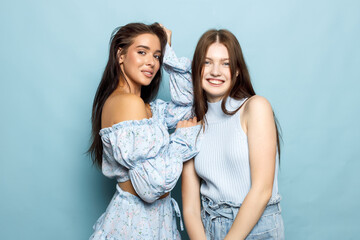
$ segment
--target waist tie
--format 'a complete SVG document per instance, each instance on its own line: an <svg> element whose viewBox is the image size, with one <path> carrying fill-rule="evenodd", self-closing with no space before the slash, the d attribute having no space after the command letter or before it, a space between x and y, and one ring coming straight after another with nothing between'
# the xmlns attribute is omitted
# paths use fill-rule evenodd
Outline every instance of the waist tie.
<svg viewBox="0 0 360 240"><path fill-rule="evenodd" d="M202 196L202 205L204 213L209 215L209 221L207 221L207 226L205 226L206 229L210 229L212 223L216 218L220 218L223 217L232 220L234 220L239 210L239 207L233 206L231 204L225 203L215 203L210 199L206 198ZM206 217L205 214L204 217Z"/></svg>
<svg viewBox="0 0 360 240"><path fill-rule="evenodd" d="M173 209L176 214L176 217L178 217L180 222L180 228L182 232L184 229L183 223L182 221L181 212L179 207L178 204L175 199L171 198L170 200L172 204Z"/></svg>
<svg viewBox="0 0 360 240"><path fill-rule="evenodd" d="M219 218L223 217L234 221L241 206L233 204L230 202L224 202L216 203L214 202L210 199L206 197L202 196L201 198L202 202L202 205L204 213L204 218L206 213L209 215L209 221L207 221L207 224L206 229L210 229L212 222L213 221L217 218ZM263 216L264 216L278 212L281 212L281 208L279 203L277 202L278 203L271 204L266 207L262 215Z"/></svg>

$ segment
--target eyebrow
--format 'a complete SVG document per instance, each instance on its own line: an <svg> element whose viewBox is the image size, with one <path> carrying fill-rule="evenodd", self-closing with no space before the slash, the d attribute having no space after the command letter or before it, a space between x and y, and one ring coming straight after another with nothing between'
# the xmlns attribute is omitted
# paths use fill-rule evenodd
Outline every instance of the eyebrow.
<svg viewBox="0 0 360 240"><path fill-rule="evenodd" d="M143 45L139 45L135 47L138 48L144 48L148 50L150 50L150 47ZM161 51L159 50L154 51L157 52L161 53Z"/></svg>
<svg viewBox="0 0 360 240"><path fill-rule="evenodd" d="M221 58L220 60L222 61L229 60L229 58ZM212 58L206 57L205 56L206 59L213 60Z"/></svg>

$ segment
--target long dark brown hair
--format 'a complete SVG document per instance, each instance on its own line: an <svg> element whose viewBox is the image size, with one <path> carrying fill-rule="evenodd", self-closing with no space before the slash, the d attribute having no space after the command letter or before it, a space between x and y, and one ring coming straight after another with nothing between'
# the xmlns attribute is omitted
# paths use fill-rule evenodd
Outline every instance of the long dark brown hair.
<svg viewBox="0 0 360 240"><path fill-rule="evenodd" d="M210 45L217 42L222 44L228 49L231 78L230 88L223 98L221 105L223 112L228 115L233 115L239 110L241 106L233 111L228 111L225 106L228 97L230 97L238 100L256 95L252 85L248 69L239 43L237 39L230 31L223 29L218 30L212 29L204 33L199 40L194 53L192 65L192 74L194 94L194 103L193 110L198 120L205 124L206 124L206 119L205 115L208 109L207 98L202 86L202 75L207 51ZM277 147L280 159L280 137L278 126L278 122L274 114L277 140Z"/></svg>
<svg viewBox="0 0 360 240"><path fill-rule="evenodd" d="M91 145L88 152L91 156L93 163L100 167L102 164L102 158L103 148L101 138L99 134L101 127L101 120L102 110L105 102L110 95L118 86L120 78L124 79L129 86L128 82L120 68L118 49L122 48L121 55L126 54L127 50L133 43L136 37L142 34L148 33L156 35L160 41L161 48L160 67L162 64L164 51L167 41L166 33L158 23L148 25L141 23L131 23L124 26L116 28L111 35L110 43L109 58L94 98L92 110L92 132ZM158 92L161 80L161 67L148 86L142 86L141 91L141 97L145 103L148 103L155 98Z"/></svg>

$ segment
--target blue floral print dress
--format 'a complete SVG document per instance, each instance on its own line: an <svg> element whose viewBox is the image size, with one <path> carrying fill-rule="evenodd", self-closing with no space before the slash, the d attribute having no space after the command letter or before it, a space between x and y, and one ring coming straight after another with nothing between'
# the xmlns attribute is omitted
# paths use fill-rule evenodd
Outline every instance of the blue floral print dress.
<svg viewBox="0 0 360 240"><path fill-rule="evenodd" d="M176 224L176 216L180 216L180 211L176 202L170 195L162 199L157 199L173 189L182 171L183 162L193 157L198 153L196 149L196 138L200 129L200 125L188 128L179 128L169 136L168 129L175 128L178 121L190 118L191 114L193 94L190 74L191 64L189 60L185 58L178 59L171 48L167 45L164 57L164 68L170 75L170 84L171 102L166 102L159 100L150 103L152 117L148 119L124 121L107 128L101 129L100 133L103 144L103 156L102 171L104 175L110 178L116 178L118 183L130 180L139 197L124 191L117 185L115 194L106 210L94 225L94 232L90 238L91 239L181 239Z"/></svg>

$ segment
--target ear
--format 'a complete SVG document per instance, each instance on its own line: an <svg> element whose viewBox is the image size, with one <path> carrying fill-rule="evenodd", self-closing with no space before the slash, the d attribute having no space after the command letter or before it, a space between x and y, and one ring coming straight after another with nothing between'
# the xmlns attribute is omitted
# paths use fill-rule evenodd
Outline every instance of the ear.
<svg viewBox="0 0 360 240"><path fill-rule="evenodd" d="M236 72L236 76L237 78L239 74L239 70L237 70Z"/></svg>
<svg viewBox="0 0 360 240"><path fill-rule="evenodd" d="M119 62L119 64L122 64L124 60L124 56L125 55L121 54L123 49L121 48L120 47L117 51L117 58Z"/></svg>

